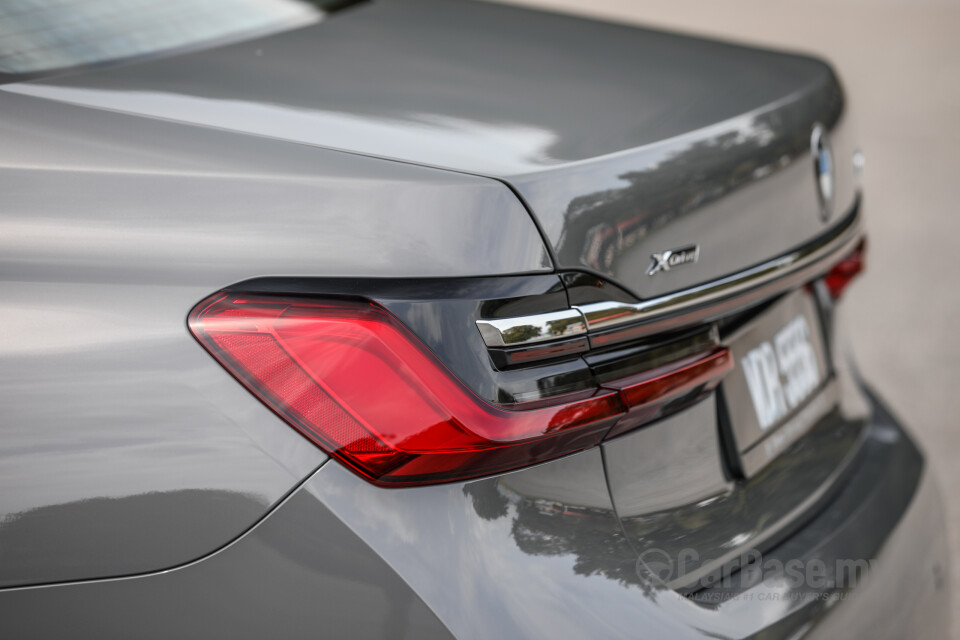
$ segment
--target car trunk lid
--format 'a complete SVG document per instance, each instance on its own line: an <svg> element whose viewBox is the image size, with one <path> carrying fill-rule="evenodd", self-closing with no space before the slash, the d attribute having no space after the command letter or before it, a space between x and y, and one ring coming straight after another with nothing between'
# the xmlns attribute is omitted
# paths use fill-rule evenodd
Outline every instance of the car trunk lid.
<svg viewBox="0 0 960 640"><path fill-rule="evenodd" d="M395 0L357 5L315 25L246 42L155 60L8 85L4 89L78 104L295 141L492 177L508 183L525 201L553 249L557 266L601 273L642 298L680 290L744 268L791 249L823 231L840 216L821 217L811 157L811 133L818 122L832 135L839 159L851 154L838 81L828 66L814 59L672 34L478 2ZM649 275L654 255L685 247L698 247L697 260ZM837 161L834 208L843 211L854 199L851 163Z"/></svg>

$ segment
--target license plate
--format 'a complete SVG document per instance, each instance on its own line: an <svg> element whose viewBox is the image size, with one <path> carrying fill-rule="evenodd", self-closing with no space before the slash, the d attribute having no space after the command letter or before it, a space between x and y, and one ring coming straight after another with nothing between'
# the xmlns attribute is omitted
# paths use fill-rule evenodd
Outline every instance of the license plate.
<svg viewBox="0 0 960 640"><path fill-rule="evenodd" d="M829 410L831 403L824 390L828 372L819 319L813 298L804 291L798 291L779 302L731 337L728 342L736 363L735 369L723 383L734 438L744 471L749 476L764 466L804 433Z"/></svg>

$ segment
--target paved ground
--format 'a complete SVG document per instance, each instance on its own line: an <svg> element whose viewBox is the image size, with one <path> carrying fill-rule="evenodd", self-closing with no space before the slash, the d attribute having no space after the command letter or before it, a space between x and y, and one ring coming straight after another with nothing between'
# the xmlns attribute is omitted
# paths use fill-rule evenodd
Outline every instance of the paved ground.
<svg viewBox="0 0 960 640"><path fill-rule="evenodd" d="M865 201L870 240L867 275L850 290L848 300L863 329L854 342L862 370L895 410L912 428L931 457L946 496L953 554L954 613L960 617L960 502L953 498L953 488L960 485L960 323L960 18L960 2L928 0L812 0L790 3L762 0L512 0L521 3L610 19L817 53L834 62L846 86L866 154ZM955 620L954 636L960 638L960 620Z"/></svg>

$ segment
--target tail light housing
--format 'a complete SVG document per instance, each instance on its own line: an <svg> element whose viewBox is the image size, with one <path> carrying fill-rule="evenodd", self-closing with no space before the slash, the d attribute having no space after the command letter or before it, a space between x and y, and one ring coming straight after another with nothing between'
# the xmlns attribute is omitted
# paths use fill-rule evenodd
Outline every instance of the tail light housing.
<svg viewBox="0 0 960 640"><path fill-rule="evenodd" d="M343 299L320 299L221 292L198 304L188 317L189 328L201 345L252 393L294 428L356 473L377 485L394 487L436 483L484 476L531 465L594 446L606 437L658 417L672 400L717 383L733 364L729 352L722 348L639 377L581 392L553 397L549 401L507 408L489 403L475 395L408 329L383 307L373 302Z"/></svg>
<svg viewBox="0 0 960 640"><path fill-rule="evenodd" d="M830 271L824 276L824 282L833 300L839 299L843 292L850 283L865 267L866 243L865 237L857 245L854 250L832 267Z"/></svg>

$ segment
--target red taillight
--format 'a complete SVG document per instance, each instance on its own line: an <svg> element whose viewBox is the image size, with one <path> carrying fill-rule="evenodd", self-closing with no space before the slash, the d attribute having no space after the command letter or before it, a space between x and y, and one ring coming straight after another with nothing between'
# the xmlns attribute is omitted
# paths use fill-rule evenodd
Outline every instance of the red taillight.
<svg viewBox="0 0 960 640"><path fill-rule="evenodd" d="M622 399L629 408L629 412L614 428L607 437L612 437L657 419L669 412L673 403L679 400L694 400L714 389L725 374L734 368L733 357L728 348L718 347L704 353L693 355L617 381L606 383L606 387L619 390ZM688 398L692 393L696 398Z"/></svg>
<svg viewBox="0 0 960 640"><path fill-rule="evenodd" d="M866 240L862 239L852 252L834 266L824 277L824 281L830 294L833 299L838 299L851 281L863 270L865 263Z"/></svg>
<svg viewBox="0 0 960 640"><path fill-rule="evenodd" d="M496 473L544 461L598 444L626 412L623 391L600 389L591 394L553 398L554 405L513 411L487 403L468 390L415 336L381 306L366 302L306 299L219 293L197 306L188 319L191 331L210 353L264 403L311 440L359 474L376 483L389 486L435 483ZM664 389L652 395L660 399L669 388L660 375L655 382Z"/></svg>

